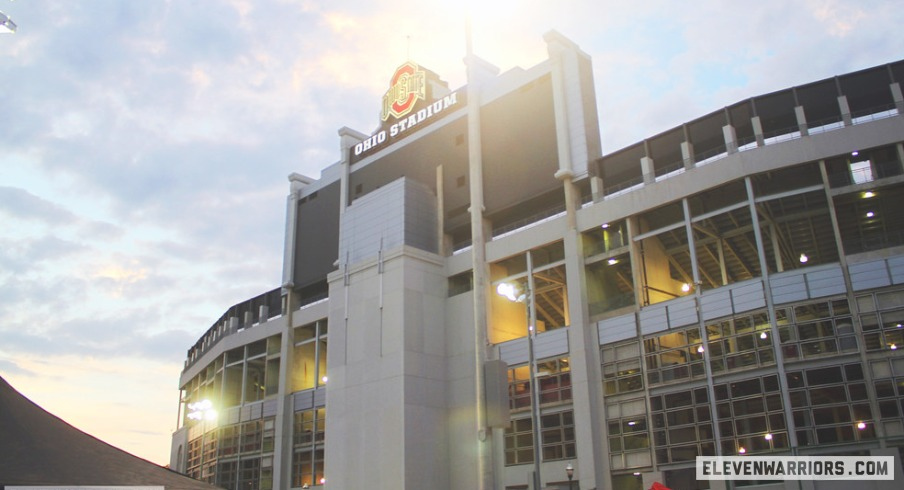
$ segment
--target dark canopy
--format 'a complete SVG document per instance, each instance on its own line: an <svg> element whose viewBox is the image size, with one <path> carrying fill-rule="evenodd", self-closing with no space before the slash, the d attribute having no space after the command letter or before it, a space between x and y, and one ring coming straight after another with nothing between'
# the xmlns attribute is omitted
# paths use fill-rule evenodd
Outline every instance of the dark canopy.
<svg viewBox="0 0 904 490"><path fill-rule="evenodd" d="M163 486L167 489L210 490L215 488L120 450L73 427L27 399L0 377L0 485L83 486Z"/></svg>

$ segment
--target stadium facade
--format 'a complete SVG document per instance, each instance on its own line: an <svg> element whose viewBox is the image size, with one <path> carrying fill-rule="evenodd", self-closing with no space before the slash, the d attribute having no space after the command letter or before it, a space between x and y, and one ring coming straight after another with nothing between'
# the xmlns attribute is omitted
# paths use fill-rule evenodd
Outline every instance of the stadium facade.
<svg viewBox="0 0 904 490"><path fill-rule="evenodd" d="M453 91L435 74L409 61L392 73L382 105L380 126L371 134L340 128L340 161L323 169L320 179L289 175L283 285L232 307L190 348L181 379L180 426L173 436L171 468L226 488L526 489L541 488L646 489L658 481L673 489L726 488L726 482L694 480L696 455L895 455L897 481L869 483L876 488L900 488L904 422L904 60L746 99L602 157L591 61L574 43L554 32L546 35L549 59L529 69L500 70L473 56L466 58L469 84ZM787 488L840 489L835 481L804 481ZM770 489L786 488L783 483L735 482Z"/></svg>

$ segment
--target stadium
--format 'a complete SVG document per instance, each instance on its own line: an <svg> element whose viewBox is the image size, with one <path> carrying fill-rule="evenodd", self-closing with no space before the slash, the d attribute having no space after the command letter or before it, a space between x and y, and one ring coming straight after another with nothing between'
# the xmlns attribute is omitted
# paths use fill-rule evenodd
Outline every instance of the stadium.
<svg viewBox="0 0 904 490"><path fill-rule="evenodd" d="M453 90L438 75L410 60L388 74L379 127L370 134L339 128L340 156L316 178L289 175L282 285L228 308L189 350L180 381L179 427L173 435L170 468L228 489L261 490L297 488L466 489L648 489L657 482L674 489L733 488L835 490L850 482L696 481L694 457L757 455L894 456L896 481L863 482L865 488L901 488L904 479L904 279L904 60L745 99L617 151L602 155L591 58L559 33L549 32L547 60L527 69L501 70L472 55L467 56L468 84Z"/></svg>

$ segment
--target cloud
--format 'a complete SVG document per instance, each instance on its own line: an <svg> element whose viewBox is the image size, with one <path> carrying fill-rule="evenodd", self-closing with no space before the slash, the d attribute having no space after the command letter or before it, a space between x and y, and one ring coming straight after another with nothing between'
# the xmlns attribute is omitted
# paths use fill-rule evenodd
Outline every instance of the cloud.
<svg viewBox="0 0 904 490"><path fill-rule="evenodd" d="M11 217L24 220L37 220L50 225L68 224L77 220L75 215L62 207L39 197L21 188L5 186L0 186L0 212L4 212Z"/></svg>
<svg viewBox="0 0 904 490"><path fill-rule="evenodd" d="M17 363L13 361L0 358L0 375L3 375L5 377L10 375L21 376L33 376L36 374L31 371L27 369L20 367Z"/></svg>

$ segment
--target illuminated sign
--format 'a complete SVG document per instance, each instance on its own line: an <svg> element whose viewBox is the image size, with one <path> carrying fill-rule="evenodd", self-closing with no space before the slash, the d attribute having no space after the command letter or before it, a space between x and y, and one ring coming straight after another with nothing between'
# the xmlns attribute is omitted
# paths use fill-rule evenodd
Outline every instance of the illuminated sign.
<svg viewBox="0 0 904 490"><path fill-rule="evenodd" d="M417 64L409 61L398 67L390 79L389 88L383 95L381 113L382 122L380 128L373 134L350 149L350 161L354 163L380 148L393 142L438 119L439 114L465 105L466 92L450 92L444 82L432 71L420 68Z"/></svg>
<svg viewBox="0 0 904 490"><path fill-rule="evenodd" d="M397 119L404 117L413 110L417 101L426 99L426 75L424 71L420 70L417 65L409 61L397 68L391 79L389 88L383 97L381 120L386 121L390 115Z"/></svg>
<svg viewBox="0 0 904 490"><path fill-rule="evenodd" d="M446 96L419 110L415 113L391 125L388 130L385 129L378 132L355 146L353 150L355 156L359 156L363 153L386 142L388 138L395 138L419 124L423 123L429 119L451 107L457 105L458 101L458 93L454 92Z"/></svg>

